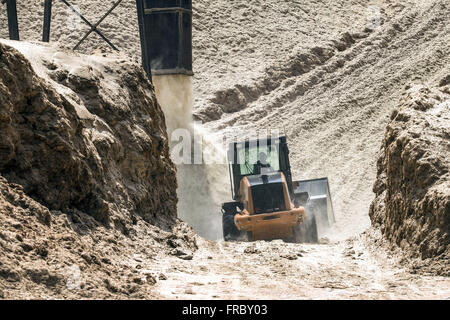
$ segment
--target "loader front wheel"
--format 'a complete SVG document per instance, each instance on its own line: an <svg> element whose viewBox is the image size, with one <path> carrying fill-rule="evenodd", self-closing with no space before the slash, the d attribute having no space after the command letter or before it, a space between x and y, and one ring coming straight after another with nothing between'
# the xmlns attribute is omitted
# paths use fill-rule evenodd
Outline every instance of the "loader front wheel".
<svg viewBox="0 0 450 320"><path fill-rule="evenodd" d="M316 216L317 215L313 214L311 219L308 223L308 221L306 221L306 241L304 242L313 243L318 243L318 238L317 223Z"/></svg>
<svg viewBox="0 0 450 320"><path fill-rule="evenodd" d="M300 243L318 243L318 236L316 216L315 214L311 214L309 217L307 216L306 220L302 222L293 228L293 242Z"/></svg>
<svg viewBox="0 0 450 320"><path fill-rule="evenodd" d="M223 236L225 241L234 241L238 240L241 234L241 233L234 223L234 217L236 213L224 213L222 217L223 227Z"/></svg>

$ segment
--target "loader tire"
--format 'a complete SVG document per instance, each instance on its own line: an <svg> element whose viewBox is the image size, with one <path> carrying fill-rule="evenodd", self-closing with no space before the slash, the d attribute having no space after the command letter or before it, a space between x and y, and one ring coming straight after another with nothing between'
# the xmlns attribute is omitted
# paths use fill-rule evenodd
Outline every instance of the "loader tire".
<svg viewBox="0 0 450 320"><path fill-rule="evenodd" d="M237 228L234 222L234 217L237 213L224 213L222 217L223 227L223 236L225 241L235 241L239 239L241 235L241 231Z"/></svg>
<svg viewBox="0 0 450 320"><path fill-rule="evenodd" d="M306 221L306 232L305 236L306 240L305 242L312 243L318 243L318 236L317 223L316 216L314 213L311 218L310 221Z"/></svg>
<svg viewBox="0 0 450 320"><path fill-rule="evenodd" d="M303 243L318 243L318 236L316 216L314 213L310 217L293 228L293 239L288 242Z"/></svg>

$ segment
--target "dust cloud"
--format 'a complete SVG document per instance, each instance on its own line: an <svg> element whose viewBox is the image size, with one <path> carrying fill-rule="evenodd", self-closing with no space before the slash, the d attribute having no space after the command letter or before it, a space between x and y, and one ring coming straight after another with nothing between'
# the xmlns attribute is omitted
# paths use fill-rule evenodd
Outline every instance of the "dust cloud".
<svg viewBox="0 0 450 320"><path fill-rule="evenodd" d="M222 238L221 203L231 200L231 196L227 165L225 163L226 152L222 142L198 123L194 123L192 113L193 100L192 77L183 75L161 75L152 77L157 99L165 115L168 135L172 158L174 159L176 146L183 142L176 133L182 131L188 133L190 150L189 163L177 161L177 171L178 187L177 191L178 199L178 217L192 226L199 235L211 240L218 240ZM194 155L194 150L201 150L200 157Z"/></svg>

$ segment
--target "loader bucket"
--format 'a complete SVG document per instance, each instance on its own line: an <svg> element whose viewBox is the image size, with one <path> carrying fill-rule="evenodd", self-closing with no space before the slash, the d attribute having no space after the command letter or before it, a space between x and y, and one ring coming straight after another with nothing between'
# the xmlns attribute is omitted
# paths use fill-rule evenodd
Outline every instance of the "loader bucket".
<svg viewBox="0 0 450 320"><path fill-rule="evenodd" d="M307 214L308 216L308 212L313 212L316 216L317 221L319 225L326 227L330 227L335 221L334 213L328 180L327 178L321 178L317 179L306 180L296 181L293 182L294 190L294 195L303 195L306 191L309 195L309 200L305 206Z"/></svg>

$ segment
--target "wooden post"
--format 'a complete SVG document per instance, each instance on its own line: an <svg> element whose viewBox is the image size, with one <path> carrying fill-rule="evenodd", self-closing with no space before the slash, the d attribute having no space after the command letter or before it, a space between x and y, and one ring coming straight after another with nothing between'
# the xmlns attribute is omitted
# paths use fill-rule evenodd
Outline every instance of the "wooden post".
<svg viewBox="0 0 450 320"><path fill-rule="evenodd" d="M7 9L8 21L9 36L11 40L20 40L19 37L19 32L17 15L16 0L6 0Z"/></svg>
<svg viewBox="0 0 450 320"><path fill-rule="evenodd" d="M50 34L51 16L52 4L52 0L45 0L44 7L44 17L43 32L42 41L45 42L49 42L50 38Z"/></svg>

